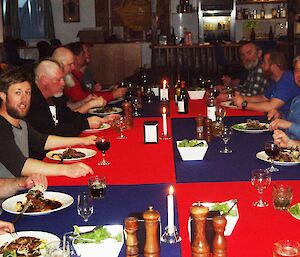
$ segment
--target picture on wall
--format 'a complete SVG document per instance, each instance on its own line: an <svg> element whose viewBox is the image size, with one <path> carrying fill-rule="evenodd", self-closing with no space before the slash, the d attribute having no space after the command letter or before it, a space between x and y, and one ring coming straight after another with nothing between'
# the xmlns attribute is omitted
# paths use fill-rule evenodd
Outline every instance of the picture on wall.
<svg viewBox="0 0 300 257"><path fill-rule="evenodd" d="M79 0L63 0L63 8L64 18L64 22L80 22L80 13Z"/></svg>

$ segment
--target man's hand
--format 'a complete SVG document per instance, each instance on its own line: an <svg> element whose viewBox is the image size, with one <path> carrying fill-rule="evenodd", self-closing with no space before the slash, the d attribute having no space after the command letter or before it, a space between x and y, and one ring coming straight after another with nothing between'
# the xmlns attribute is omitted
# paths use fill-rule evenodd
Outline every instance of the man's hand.
<svg viewBox="0 0 300 257"><path fill-rule="evenodd" d="M48 186L48 184L47 177L41 174L33 174L28 177L26 177L20 182L18 184L20 188L20 190L23 189L29 189L35 186L40 186L42 187L46 190Z"/></svg>
<svg viewBox="0 0 300 257"><path fill-rule="evenodd" d="M95 145L97 138L97 136L93 135L85 137L80 137L81 142L82 140L81 144L84 145Z"/></svg>
<svg viewBox="0 0 300 257"><path fill-rule="evenodd" d="M107 101L101 96L99 97L95 97L97 98L92 99L88 102L89 106L89 108L100 107L104 107L106 105Z"/></svg>
<svg viewBox="0 0 300 257"><path fill-rule="evenodd" d="M128 89L125 87L121 87L123 88L117 88L112 91L112 92L114 99L116 99L120 98L124 96Z"/></svg>
<svg viewBox="0 0 300 257"><path fill-rule="evenodd" d="M235 92L235 95L233 97L234 105L236 105L236 106L241 108L242 106L242 104L244 100L240 93L239 92Z"/></svg>
<svg viewBox="0 0 300 257"><path fill-rule="evenodd" d="M104 123L112 123L116 120L120 118L120 115L118 114L112 114L108 115L104 117L102 118L104 119L102 119Z"/></svg>
<svg viewBox="0 0 300 257"><path fill-rule="evenodd" d="M296 145L294 141L289 138L283 131L279 130L275 130L273 134L273 138L275 143L280 147L287 148L287 147L291 147L295 145Z"/></svg>
<svg viewBox="0 0 300 257"><path fill-rule="evenodd" d="M63 174L68 177L73 178L77 178L88 175L89 174L94 174L94 172L91 167L81 162L77 163L69 164L66 164L64 165L64 169Z"/></svg>
<svg viewBox="0 0 300 257"><path fill-rule="evenodd" d="M279 111L275 109L270 110L267 114L267 117L269 121L272 121L273 120L281 117L281 115Z"/></svg>
<svg viewBox="0 0 300 257"><path fill-rule="evenodd" d="M0 220L0 234L9 233L11 233L15 231L14 225L12 223Z"/></svg>
<svg viewBox="0 0 300 257"><path fill-rule="evenodd" d="M281 119L277 119L273 120L270 124L270 130L283 129L287 129L291 127L292 123L288 121Z"/></svg>
<svg viewBox="0 0 300 257"><path fill-rule="evenodd" d="M87 118L89 124L89 128L92 129L96 129L100 127L102 123L104 123L102 118L101 118L97 116L92 116Z"/></svg>

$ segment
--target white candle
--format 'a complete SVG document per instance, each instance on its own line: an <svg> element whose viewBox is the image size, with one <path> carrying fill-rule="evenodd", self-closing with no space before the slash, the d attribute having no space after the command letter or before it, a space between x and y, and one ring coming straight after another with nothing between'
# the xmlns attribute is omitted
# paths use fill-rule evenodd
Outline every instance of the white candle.
<svg viewBox="0 0 300 257"><path fill-rule="evenodd" d="M162 110L163 125L163 135L166 136L167 134L167 120L166 113L166 109L164 106Z"/></svg>
<svg viewBox="0 0 300 257"><path fill-rule="evenodd" d="M174 198L173 194L174 190L173 186L170 186L169 191L169 193L167 197L168 216L168 226L169 230L175 229L174 228Z"/></svg>

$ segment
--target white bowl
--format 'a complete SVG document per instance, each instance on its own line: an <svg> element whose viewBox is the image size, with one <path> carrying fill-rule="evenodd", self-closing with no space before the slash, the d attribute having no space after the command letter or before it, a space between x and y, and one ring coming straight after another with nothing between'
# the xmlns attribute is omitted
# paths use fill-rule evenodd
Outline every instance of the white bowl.
<svg viewBox="0 0 300 257"><path fill-rule="evenodd" d="M204 157L208 148L208 145L206 141L204 140L198 140L198 143L203 142L204 144L203 146L187 147L180 147L178 146L181 141L176 141L177 145L177 148L180 154L183 161L202 160L203 160Z"/></svg>
<svg viewBox="0 0 300 257"><path fill-rule="evenodd" d="M204 90L188 90L188 93L191 100L194 100L203 99L204 96L206 91Z"/></svg>

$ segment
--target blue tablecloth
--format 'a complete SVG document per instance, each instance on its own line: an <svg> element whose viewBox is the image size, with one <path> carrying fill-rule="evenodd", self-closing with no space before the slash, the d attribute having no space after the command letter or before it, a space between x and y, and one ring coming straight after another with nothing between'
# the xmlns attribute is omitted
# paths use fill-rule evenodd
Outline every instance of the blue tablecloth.
<svg viewBox="0 0 300 257"><path fill-rule="evenodd" d="M169 185L163 184L157 184L155 185L137 185L109 186L107 189L106 196L103 200L94 200L94 213L86 224L77 213L76 207L77 199L77 193L88 190L88 187L75 187L71 186L57 187L49 187L48 191L57 191L66 193L74 197L74 202L71 206L63 210L46 215L38 216L23 216L16 225L16 231L32 230L45 231L55 234L60 237L62 237L64 233L73 230L72 225L80 225L78 226L88 225L123 224L124 219L129 216L130 213L141 212L145 211L151 204L161 215L162 230L167 224L167 204L166 197ZM177 257L181 256L180 249L180 244L176 244L170 245L163 243L161 245L161 257ZM2 220L10 221L14 219L15 215L4 212L1 216ZM121 256L125 256L125 246L123 246ZM176 225L178 220L177 215L177 210L175 210L175 217Z"/></svg>
<svg viewBox="0 0 300 257"><path fill-rule="evenodd" d="M265 142L272 139L272 133L268 132L259 134L249 134L235 131L229 144L230 148L234 151L230 154L222 154L218 151L224 146L220 138L214 138L210 144L205 157L203 161L182 161L176 146L176 140L189 139L194 139L196 135L195 131L196 127L194 119L190 118L181 119L177 118L172 120L173 142L175 167L176 169L176 179L178 183L187 182L212 182L235 181L250 181L250 170L257 168L267 168L270 164L256 158L256 153L263 150ZM300 179L300 169L298 165L289 167L277 166L281 170L276 173L272 173L272 180L282 180L289 179L291 180ZM231 125L243 122L246 122L246 117L225 117L225 125ZM264 117L252 117L252 119L257 119L263 121Z"/></svg>

